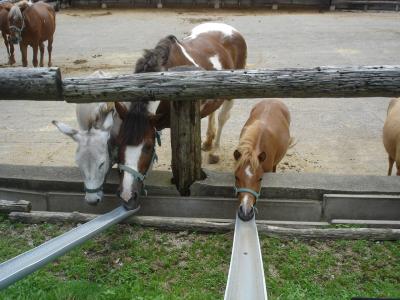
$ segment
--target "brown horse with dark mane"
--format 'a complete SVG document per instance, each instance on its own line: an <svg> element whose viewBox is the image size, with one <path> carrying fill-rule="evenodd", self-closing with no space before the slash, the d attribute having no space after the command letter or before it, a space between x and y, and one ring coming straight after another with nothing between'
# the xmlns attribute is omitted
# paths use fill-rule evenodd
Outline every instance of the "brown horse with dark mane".
<svg viewBox="0 0 400 300"><path fill-rule="evenodd" d="M8 56L8 63L11 65L15 63L14 51L14 47L12 43L10 43L9 38L10 33L8 17L8 13L11 8L13 4L9 2L4 2L6 3L0 3L0 31L2 32L2 36L4 40L4 44L5 44Z"/></svg>
<svg viewBox="0 0 400 300"><path fill-rule="evenodd" d="M238 216L245 221L252 219L254 215L254 211L253 207L260 196L261 184L263 176L265 172L276 172L277 165L285 155L289 147L293 146L293 140L290 135L290 114L288 109L284 103L278 100L265 100L256 104L253 108L247 121L242 129L238 148L234 152L234 157L236 162L235 177L235 190L240 202Z"/></svg>
<svg viewBox="0 0 400 300"><path fill-rule="evenodd" d="M47 47L49 59L48 60L48 66L51 67L51 58L53 38L56 24L55 21L55 11L49 4L42 2L38 2L31 4L25 1L21 1L11 7L8 14L11 37L10 39L12 43L17 44L19 43L22 57L22 63L25 68L28 64L27 59L27 47L30 46L33 48L33 58L32 62L34 67L38 67L38 50L40 50L40 67L43 67L44 50L45 46L43 42L48 41L48 45Z"/></svg>
<svg viewBox="0 0 400 300"><path fill-rule="evenodd" d="M245 40L239 32L229 25L216 23L205 23L194 28L189 36L180 41L175 37L171 35L159 41L154 49L146 50L143 56L136 62L135 73L167 71L178 66L191 66L197 69L213 70L232 69L243 69L246 64L247 48ZM119 158L121 175L120 196L128 208L133 208L137 203L137 199L142 187L145 176L155 158L155 140L158 130L170 127L170 103L162 100L155 111L151 111L146 103L132 103L129 112L121 103L116 103L116 108L123 121L118 142L120 147ZM219 148L221 133L223 127L229 117L229 112L233 104L232 100L210 100L202 101L200 111L201 117L209 116L207 136L203 146L203 150L210 150L210 161L216 163L219 159L216 152ZM216 133L215 127L214 112L221 107L218 118L219 126Z"/></svg>

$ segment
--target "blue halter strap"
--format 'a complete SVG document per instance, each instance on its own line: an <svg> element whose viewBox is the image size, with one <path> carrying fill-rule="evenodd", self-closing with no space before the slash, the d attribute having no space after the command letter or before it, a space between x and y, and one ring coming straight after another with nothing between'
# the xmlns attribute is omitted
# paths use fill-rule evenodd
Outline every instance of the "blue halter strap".
<svg viewBox="0 0 400 300"><path fill-rule="evenodd" d="M255 198L256 202L257 202L260 196L261 189L261 187L259 192L257 192L251 189L245 188L238 188L235 186L234 185L235 195L236 197L239 193L243 193L243 192L252 194Z"/></svg>

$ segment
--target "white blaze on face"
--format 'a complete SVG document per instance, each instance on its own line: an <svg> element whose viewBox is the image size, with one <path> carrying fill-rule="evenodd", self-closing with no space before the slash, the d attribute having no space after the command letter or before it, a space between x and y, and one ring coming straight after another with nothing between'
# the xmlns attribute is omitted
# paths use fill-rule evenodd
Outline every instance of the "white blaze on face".
<svg viewBox="0 0 400 300"><path fill-rule="evenodd" d="M210 61L213 66L216 70L222 70L222 66L220 61L218 55L216 55L211 57L210 56Z"/></svg>
<svg viewBox="0 0 400 300"><path fill-rule="evenodd" d="M199 66L194 60L187 52L186 50L181 44L177 43L179 46L181 50L184 55L191 63L197 67L199 67Z"/></svg>
<svg viewBox="0 0 400 300"><path fill-rule="evenodd" d="M255 176L254 175L251 170L251 167L249 166L247 166L245 170L245 174L249 177Z"/></svg>
<svg viewBox="0 0 400 300"><path fill-rule="evenodd" d="M197 37L199 35L203 33L212 32L216 32L214 31L221 32L226 37L232 36L237 30L231 26L226 24L220 23L204 23L195 27L192 31L190 36L185 39L193 39Z"/></svg>
<svg viewBox="0 0 400 300"><path fill-rule="evenodd" d="M252 202L248 194L245 194L242 199L242 209L245 214L248 214L251 210L252 206Z"/></svg>
<svg viewBox="0 0 400 300"><path fill-rule="evenodd" d="M127 146L125 152L125 165L132 169L138 171L138 164L140 156L142 151L143 145L143 143L137 146ZM122 186L122 190L120 195L123 200L128 201L132 198L132 185L135 179L134 178L131 174L125 171L124 170Z"/></svg>

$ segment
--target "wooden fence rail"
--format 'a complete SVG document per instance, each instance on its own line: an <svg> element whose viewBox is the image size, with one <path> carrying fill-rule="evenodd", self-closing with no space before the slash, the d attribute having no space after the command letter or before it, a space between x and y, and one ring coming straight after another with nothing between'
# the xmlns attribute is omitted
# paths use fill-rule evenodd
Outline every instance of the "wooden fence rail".
<svg viewBox="0 0 400 300"><path fill-rule="evenodd" d="M172 100L171 113L174 117L171 126L172 154L172 167L176 185L182 195L189 195L191 184L201 176L200 128L199 104L192 100L208 99L279 98L351 97L400 97L400 65L389 66L320 67L309 69L252 70L189 71L131 74L102 78L62 78L60 70L56 68L6 68L0 69L0 100L30 100L63 101L78 103L117 101Z"/></svg>
<svg viewBox="0 0 400 300"><path fill-rule="evenodd" d="M392 66L329 67L321 67L309 69L253 70L215 71L198 71L147 73L115 76L107 78L68 78L62 79L58 68L39 68L35 69L17 68L8 68L0 69L0 100L43 100L50 101L63 100L74 103L81 103L111 101L166 100L178 101L183 100L189 101L203 99L224 98L228 99L253 98L305 98L328 97L391 97L400 96L400 65Z"/></svg>

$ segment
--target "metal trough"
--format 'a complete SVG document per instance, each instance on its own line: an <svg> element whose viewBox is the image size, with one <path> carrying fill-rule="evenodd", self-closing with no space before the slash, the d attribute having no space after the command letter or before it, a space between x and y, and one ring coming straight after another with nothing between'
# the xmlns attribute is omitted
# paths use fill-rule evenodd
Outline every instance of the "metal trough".
<svg viewBox="0 0 400 300"><path fill-rule="evenodd" d="M231 259L230 266L224 300L267 300L267 293L261 251L256 223L254 217L251 221L243 222L240 218L236 217L235 231L234 236Z"/></svg>
<svg viewBox="0 0 400 300"><path fill-rule="evenodd" d="M24 253L18 256L0 264L0 290L5 288L33 272L79 245L113 225L120 222L138 211L140 207L134 210L128 211L122 206L113 210L71 230L59 236L44 243L39 246Z"/></svg>

